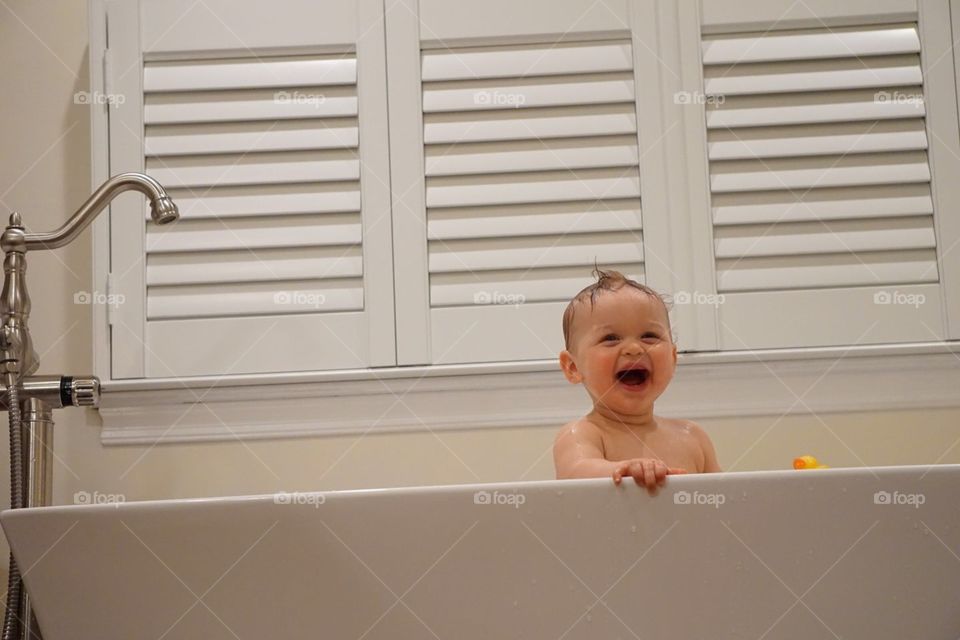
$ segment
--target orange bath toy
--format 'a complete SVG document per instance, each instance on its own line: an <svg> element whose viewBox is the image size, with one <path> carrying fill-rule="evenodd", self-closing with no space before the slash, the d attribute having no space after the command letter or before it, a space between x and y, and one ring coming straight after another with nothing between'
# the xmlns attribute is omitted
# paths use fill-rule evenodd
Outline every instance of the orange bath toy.
<svg viewBox="0 0 960 640"><path fill-rule="evenodd" d="M823 469L830 468L826 465L820 464L818 460L814 457L809 455L805 455L793 459L793 467L798 470L807 469Z"/></svg>

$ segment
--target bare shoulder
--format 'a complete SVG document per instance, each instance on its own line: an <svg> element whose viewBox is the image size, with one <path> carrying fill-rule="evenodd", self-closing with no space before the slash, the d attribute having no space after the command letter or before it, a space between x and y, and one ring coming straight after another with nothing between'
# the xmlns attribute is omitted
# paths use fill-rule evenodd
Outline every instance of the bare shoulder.
<svg viewBox="0 0 960 640"><path fill-rule="evenodd" d="M689 420L681 420L685 427L696 440L699 444L703 459L703 472L717 472L721 471L716 455L713 443L706 431L698 424Z"/></svg>
<svg viewBox="0 0 960 640"><path fill-rule="evenodd" d="M679 436L700 437L700 434L705 434L702 428L694 422L689 420L656 416L657 424L660 429L667 431Z"/></svg>
<svg viewBox="0 0 960 640"><path fill-rule="evenodd" d="M555 441L557 443L564 441L585 441L598 443L602 441L601 431L596 425L586 418L582 417L571 421L562 427L556 436Z"/></svg>

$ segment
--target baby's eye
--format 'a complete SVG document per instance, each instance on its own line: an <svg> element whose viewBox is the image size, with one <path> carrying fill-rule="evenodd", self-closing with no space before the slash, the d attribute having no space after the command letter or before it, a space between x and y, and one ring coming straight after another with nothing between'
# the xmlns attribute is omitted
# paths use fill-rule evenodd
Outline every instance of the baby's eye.
<svg viewBox="0 0 960 640"><path fill-rule="evenodd" d="M615 334L610 333L612 334L606 334L601 340L601 342L605 342L616 341L620 338Z"/></svg>
<svg viewBox="0 0 960 640"><path fill-rule="evenodd" d="M660 335L652 332L647 332L642 336L642 340L649 342L655 342L660 340Z"/></svg>

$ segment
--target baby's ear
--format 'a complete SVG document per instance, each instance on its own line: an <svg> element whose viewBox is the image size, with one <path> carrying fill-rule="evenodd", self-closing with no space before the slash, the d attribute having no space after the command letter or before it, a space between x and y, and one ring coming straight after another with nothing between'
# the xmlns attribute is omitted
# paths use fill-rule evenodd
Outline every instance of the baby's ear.
<svg viewBox="0 0 960 640"><path fill-rule="evenodd" d="M578 370L577 366L570 352L566 350L560 352L559 357L559 362L562 370L567 380L574 384L580 383L582 381L582 377Z"/></svg>

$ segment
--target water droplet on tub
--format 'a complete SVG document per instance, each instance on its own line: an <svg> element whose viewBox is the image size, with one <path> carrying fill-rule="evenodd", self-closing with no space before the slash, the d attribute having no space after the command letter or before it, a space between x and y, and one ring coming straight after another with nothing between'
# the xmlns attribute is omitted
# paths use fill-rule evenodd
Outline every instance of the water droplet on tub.
<svg viewBox="0 0 960 640"><path fill-rule="evenodd" d="M518 601L514 600L516 601L513 601L513 605L514 607L518 607Z"/></svg>
<svg viewBox="0 0 960 640"><path fill-rule="evenodd" d="M842 487L841 490L844 494L845 493L847 492L847 488L846 487Z"/></svg>
<svg viewBox="0 0 960 640"><path fill-rule="evenodd" d="M564 494L565 493L561 490L559 490L555 493L559 496L563 496Z"/></svg>
<svg viewBox="0 0 960 640"><path fill-rule="evenodd" d="M536 578L532 578L531 580L531 584L535 584L537 583L537 579Z"/></svg>
<svg viewBox="0 0 960 640"><path fill-rule="evenodd" d="M577 519L581 519L581 514L578 513L576 517Z"/></svg>
<svg viewBox="0 0 960 640"><path fill-rule="evenodd" d="M632 533L636 533L637 529L636 525L632 525L630 528L630 530Z"/></svg>
<svg viewBox="0 0 960 640"><path fill-rule="evenodd" d="M592 615L588 614L586 617L586 621L589 623L590 622L592 622Z"/></svg>

